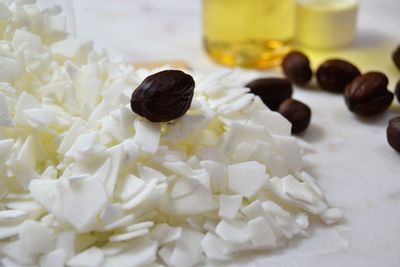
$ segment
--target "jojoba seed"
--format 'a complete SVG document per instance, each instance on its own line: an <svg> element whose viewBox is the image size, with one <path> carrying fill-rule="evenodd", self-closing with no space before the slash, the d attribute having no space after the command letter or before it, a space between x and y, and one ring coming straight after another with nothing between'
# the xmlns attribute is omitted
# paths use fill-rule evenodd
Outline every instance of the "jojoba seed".
<svg viewBox="0 0 400 267"><path fill-rule="evenodd" d="M397 98L398 102L400 102L400 80L399 80L396 85L395 90L395 94Z"/></svg>
<svg viewBox="0 0 400 267"><path fill-rule="evenodd" d="M293 91L291 83L287 79L277 78L261 78L252 81L245 86L249 87L251 92L252 93L260 97L267 107L268 106L272 110L277 110L280 104L286 99L291 97Z"/></svg>
<svg viewBox="0 0 400 267"><path fill-rule="evenodd" d="M293 99L286 99L279 107L279 108L278 112L284 116L288 121L292 123L292 133L299 133L305 130L308 126L310 122L311 118L311 110L308 106L301 102Z"/></svg>
<svg viewBox="0 0 400 267"><path fill-rule="evenodd" d="M360 115L374 115L382 112L386 110L390 105L393 99L394 95L387 88L388 83L388 79L385 74L378 72L370 72L363 75L359 76L350 83L346 88L344 94L345 101L350 111Z"/></svg>
<svg viewBox="0 0 400 267"><path fill-rule="evenodd" d="M399 70L400 70L400 44L394 52L393 51L392 58L394 63Z"/></svg>
<svg viewBox="0 0 400 267"><path fill-rule="evenodd" d="M400 116L398 116L396 117L391 119L388 124L387 131L387 140L390 146L397 151L400 152Z"/></svg>
<svg viewBox="0 0 400 267"><path fill-rule="evenodd" d="M136 113L154 122L166 122L177 118L185 114L190 107L194 91L195 83L192 76L178 70L165 70L146 77L143 81L132 94L131 101L131 109Z"/></svg>
<svg viewBox="0 0 400 267"><path fill-rule="evenodd" d="M311 80L312 76L312 71L310 66L310 62L307 56L303 53L299 51L293 51L286 55L282 62L282 66L283 72L288 79L295 84L302 85L306 84Z"/></svg>
<svg viewBox="0 0 400 267"><path fill-rule="evenodd" d="M349 83L355 78L361 74L357 67L347 61L339 59L333 59L325 61L323 64L321 64L317 70L317 79L318 83L322 89L331 92L342 93L348 83Z"/></svg>

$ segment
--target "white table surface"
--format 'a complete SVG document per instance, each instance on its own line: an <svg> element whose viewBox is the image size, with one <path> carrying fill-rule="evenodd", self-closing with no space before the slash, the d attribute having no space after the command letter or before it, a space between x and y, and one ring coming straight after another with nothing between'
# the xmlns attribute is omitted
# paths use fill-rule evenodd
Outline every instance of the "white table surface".
<svg viewBox="0 0 400 267"><path fill-rule="evenodd" d="M400 105L395 101L390 111L376 117L365 119L358 118L348 111L341 96L320 91L296 88L294 97L307 103L312 109L313 115L310 127L301 137L313 145L316 151L305 158L311 162L309 171L316 177L331 204L342 208L346 219L345 223L330 227L314 224L310 231L310 237L294 240L286 248L275 251L241 257L233 266L319 266L328 267L332 266L393 267L400 266L400 155L388 146L386 139L386 122L392 117L400 114ZM134 62L178 59L185 60L193 67L207 72L220 67L208 59L202 48L201 25L201 0L124 0L108 1L91 0L79 1L75 0L74 5L77 28L77 35L81 38L94 41L98 47L103 47L113 56L121 56L125 61ZM337 56L346 58L357 64L363 71L380 70L389 75L391 91L400 77L400 73L393 65L390 57L393 50L400 41L400 0L395 0L360 0L358 35L354 45L341 51L319 51L305 50L311 57L314 65L327 58ZM259 72L243 71L241 77L244 81L264 75L280 75L278 70Z"/></svg>

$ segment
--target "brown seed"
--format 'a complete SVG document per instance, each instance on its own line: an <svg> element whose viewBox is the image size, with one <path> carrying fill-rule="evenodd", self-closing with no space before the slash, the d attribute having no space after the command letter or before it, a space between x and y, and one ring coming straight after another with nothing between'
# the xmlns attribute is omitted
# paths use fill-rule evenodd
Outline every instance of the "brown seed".
<svg viewBox="0 0 400 267"><path fill-rule="evenodd" d="M131 107L134 112L154 122L163 122L175 119L185 114L190 107L192 98L194 93L195 82L191 76L181 71L175 70L165 70L146 77L144 80L136 89L132 94L131 101Z"/></svg>
<svg viewBox="0 0 400 267"><path fill-rule="evenodd" d="M311 110L308 106L301 102L293 99L286 99L280 106L278 112L281 114L292 123L292 133L299 133L305 130L308 126L310 122L311 118Z"/></svg>
<svg viewBox="0 0 400 267"><path fill-rule="evenodd" d="M331 59L333 60L328 60L321 64L317 70L317 79L318 83L322 89L331 92L342 93L348 83L349 83L355 78L361 74L357 67L350 63L344 60L338 59Z"/></svg>
<svg viewBox="0 0 400 267"><path fill-rule="evenodd" d="M396 85L395 90L395 94L397 98L398 102L400 102L400 80L399 80Z"/></svg>
<svg viewBox="0 0 400 267"><path fill-rule="evenodd" d="M387 88L388 82L388 78L383 73L377 72L370 72L363 75L359 76L350 83L346 88L344 94L345 101L350 111L360 115L374 115L382 112L386 110L390 105L393 99L394 95Z"/></svg>
<svg viewBox="0 0 400 267"><path fill-rule="evenodd" d="M393 51L392 58L394 63L399 70L400 70L400 44L394 52Z"/></svg>
<svg viewBox="0 0 400 267"><path fill-rule="evenodd" d="M279 78L263 78L257 79L252 81L245 86L249 87L251 92L252 93L260 97L267 107L268 106L272 110L277 110L280 104L286 99L291 97L293 91L291 83L288 80Z"/></svg>
<svg viewBox="0 0 400 267"><path fill-rule="evenodd" d="M400 152L400 116L398 116L396 117L391 119L388 124L387 131L387 140L390 146L397 151Z"/></svg>
<svg viewBox="0 0 400 267"><path fill-rule="evenodd" d="M289 80L295 84L302 85L306 84L311 80L312 76L312 71L310 67L310 62L308 58L304 53L297 51L292 51L283 59L282 64L282 68L285 75Z"/></svg>

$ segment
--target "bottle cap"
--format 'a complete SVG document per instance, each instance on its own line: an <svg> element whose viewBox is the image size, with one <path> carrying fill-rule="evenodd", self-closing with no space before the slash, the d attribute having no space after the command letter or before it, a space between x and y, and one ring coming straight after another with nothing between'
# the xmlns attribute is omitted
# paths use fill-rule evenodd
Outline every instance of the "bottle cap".
<svg viewBox="0 0 400 267"><path fill-rule="evenodd" d="M354 39L356 31L356 20L358 1L356 0L298 0L296 7L296 41L303 45L315 48L319 48L330 49L342 47L349 45Z"/></svg>

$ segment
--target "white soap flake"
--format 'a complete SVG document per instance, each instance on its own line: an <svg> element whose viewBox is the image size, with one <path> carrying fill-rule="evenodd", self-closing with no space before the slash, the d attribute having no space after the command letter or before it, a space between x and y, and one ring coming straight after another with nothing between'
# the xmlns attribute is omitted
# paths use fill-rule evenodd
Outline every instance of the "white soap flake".
<svg viewBox="0 0 400 267"><path fill-rule="evenodd" d="M235 219L234 218L238 211L242 202L242 195L231 195L233 196L227 195L220 195L219 202L219 217L229 220Z"/></svg>
<svg viewBox="0 0 400 267"><path fill-rule="evenodd" d="M152 123L142 120L136 120L134 124L135 131L136 131L135 135L134 140L139 146L141 146L142 150L149 153L154 154L157 150L160 140L161 131L159 125L154 123Z"/></svg>
<svg viewBox="0 0 400 267"><path fill-rule="evenodd" d="M233 192L239 193L248 198L252 197L258 190L260 190L267 180L266 167L258 162L252 161L240 163L228 166L228 186Z"/></svg>

